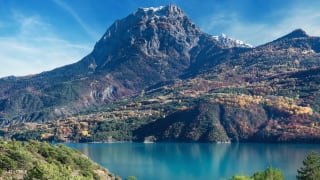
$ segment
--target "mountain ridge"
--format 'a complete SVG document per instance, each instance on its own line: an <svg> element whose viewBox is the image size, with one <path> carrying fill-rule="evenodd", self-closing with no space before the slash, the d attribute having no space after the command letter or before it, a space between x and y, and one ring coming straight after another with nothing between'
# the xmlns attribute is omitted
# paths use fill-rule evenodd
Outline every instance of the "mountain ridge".
<svg viewBox="0 0 320 180"><path fill-rule="evenodd" d="M273 41L257 47L227 46L210 35L203 32L174 4L159 8L141 8L124 18L113 23L97 43L91 53L76 63L31 76L0 78L0 127L5 135L21 138L20 132L31 132L42 138L41 133L51 134L55 140L95 141L85 134L96 134L103 133L108 136L117 135L116 140L120 140L120 135L130 141L148 138L162 140L212 141L256 141L255 136L264 141L293 141L295 136L281 128L271 131L270 127L289 127L305 141L318 140L319 105L316 99L318 84L317 80L320 54L320 38L308 36L301 28ZM162 131L153 134L141 133L144 128L158 129L162 125ZM297 128L317 133L302 135ZM192 119L182 121L188 112ZM302 80L309 80L307 85L301 84ZM106 132L100 132L104 128L110 129ZM40 126L38 131L33 126ZM258 117L256 121L252 117Z"/></svg>

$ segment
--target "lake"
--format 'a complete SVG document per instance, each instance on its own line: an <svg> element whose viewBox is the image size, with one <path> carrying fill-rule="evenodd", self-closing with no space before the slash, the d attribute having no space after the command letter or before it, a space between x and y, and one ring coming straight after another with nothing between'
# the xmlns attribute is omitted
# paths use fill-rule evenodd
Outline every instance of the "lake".
<svg viewBox="0 0 320 180"><path fill-rule="evenodd" d="M77 149L91 158L95 162L108 169L113 173L122 177L135 176L138 180L177 179L181 179L185 180L190 179L204 180L211 179L228 179L233 175L238 174L251 175L258 170L263 170L270 166L281 169L284 173L286 179L290 180L295 178L298 168L302 166L302 161L309 152L314 151L320 152L320 145L314 144L266 144L244 143L219 144L201 143L152 143L148 144L140 143L90 143L86 144L74 143L67 143L66 145Z"/></svg>

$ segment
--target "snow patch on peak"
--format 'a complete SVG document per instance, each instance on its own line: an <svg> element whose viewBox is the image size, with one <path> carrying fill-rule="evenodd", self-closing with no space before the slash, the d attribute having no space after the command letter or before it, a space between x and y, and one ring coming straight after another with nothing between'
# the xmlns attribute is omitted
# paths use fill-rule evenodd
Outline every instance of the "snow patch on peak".
<svg viewBox="0 0 320 180"><path fill-rule="evenodd" d="M212 36L212 38L219 42L223 47L228 48L238 47L249 48L253 48L253 46L240 40L235 39L231 38L226 35L222 33L221 35L217 36Z"/></svg>
<svg viewBox="0 0 320 180"><path fill-rule="evenodd" d="M162 6L158 7L153 7L145 8L141 8L145 11L154 11L155 12L163 9L164 7L165 6Z"/></svg>

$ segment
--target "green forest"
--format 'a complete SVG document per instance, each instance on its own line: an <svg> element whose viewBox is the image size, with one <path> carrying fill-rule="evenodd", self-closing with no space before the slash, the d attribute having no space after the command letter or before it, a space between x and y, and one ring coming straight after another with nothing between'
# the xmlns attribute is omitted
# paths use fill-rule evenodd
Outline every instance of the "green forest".
<svg viewBox="0 0 320 180"><path fill-rule="evenodd" d="M60 144L54 145L45 142L31 141L26 142L22 141L8 140L10 141L4 141L0 139L0 179L25 179L23 180L42 179L58 180L65 179L75 179L79 180L84 179L117 179L116 177L103 168L96 164L87 157L76 150Z"/></svg>

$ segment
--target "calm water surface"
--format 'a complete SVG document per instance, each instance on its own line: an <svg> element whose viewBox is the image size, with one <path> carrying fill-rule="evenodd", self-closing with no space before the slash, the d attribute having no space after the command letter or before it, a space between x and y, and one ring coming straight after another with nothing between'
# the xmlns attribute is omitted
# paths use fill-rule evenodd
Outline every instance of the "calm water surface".
<svg viewBox="0 0 320 180"><path fill-rule="evenodd" d="M242 143L236 144L217 144L195 143L154 143L150 144L136 143L92 143L86 144L72 143L68 143L67 146L78 149L99 164L108 169L115 174L125 178L132 175L137 177L138 180L177 179L195 179L200 180L229 178L233 175L238 174L251 175L258 170L263 170L270 166L281 169L285 175L285 179L295 179L296 173L306 155L313 150L320 153L320 145L312 144L248 144Z"/></svg>

